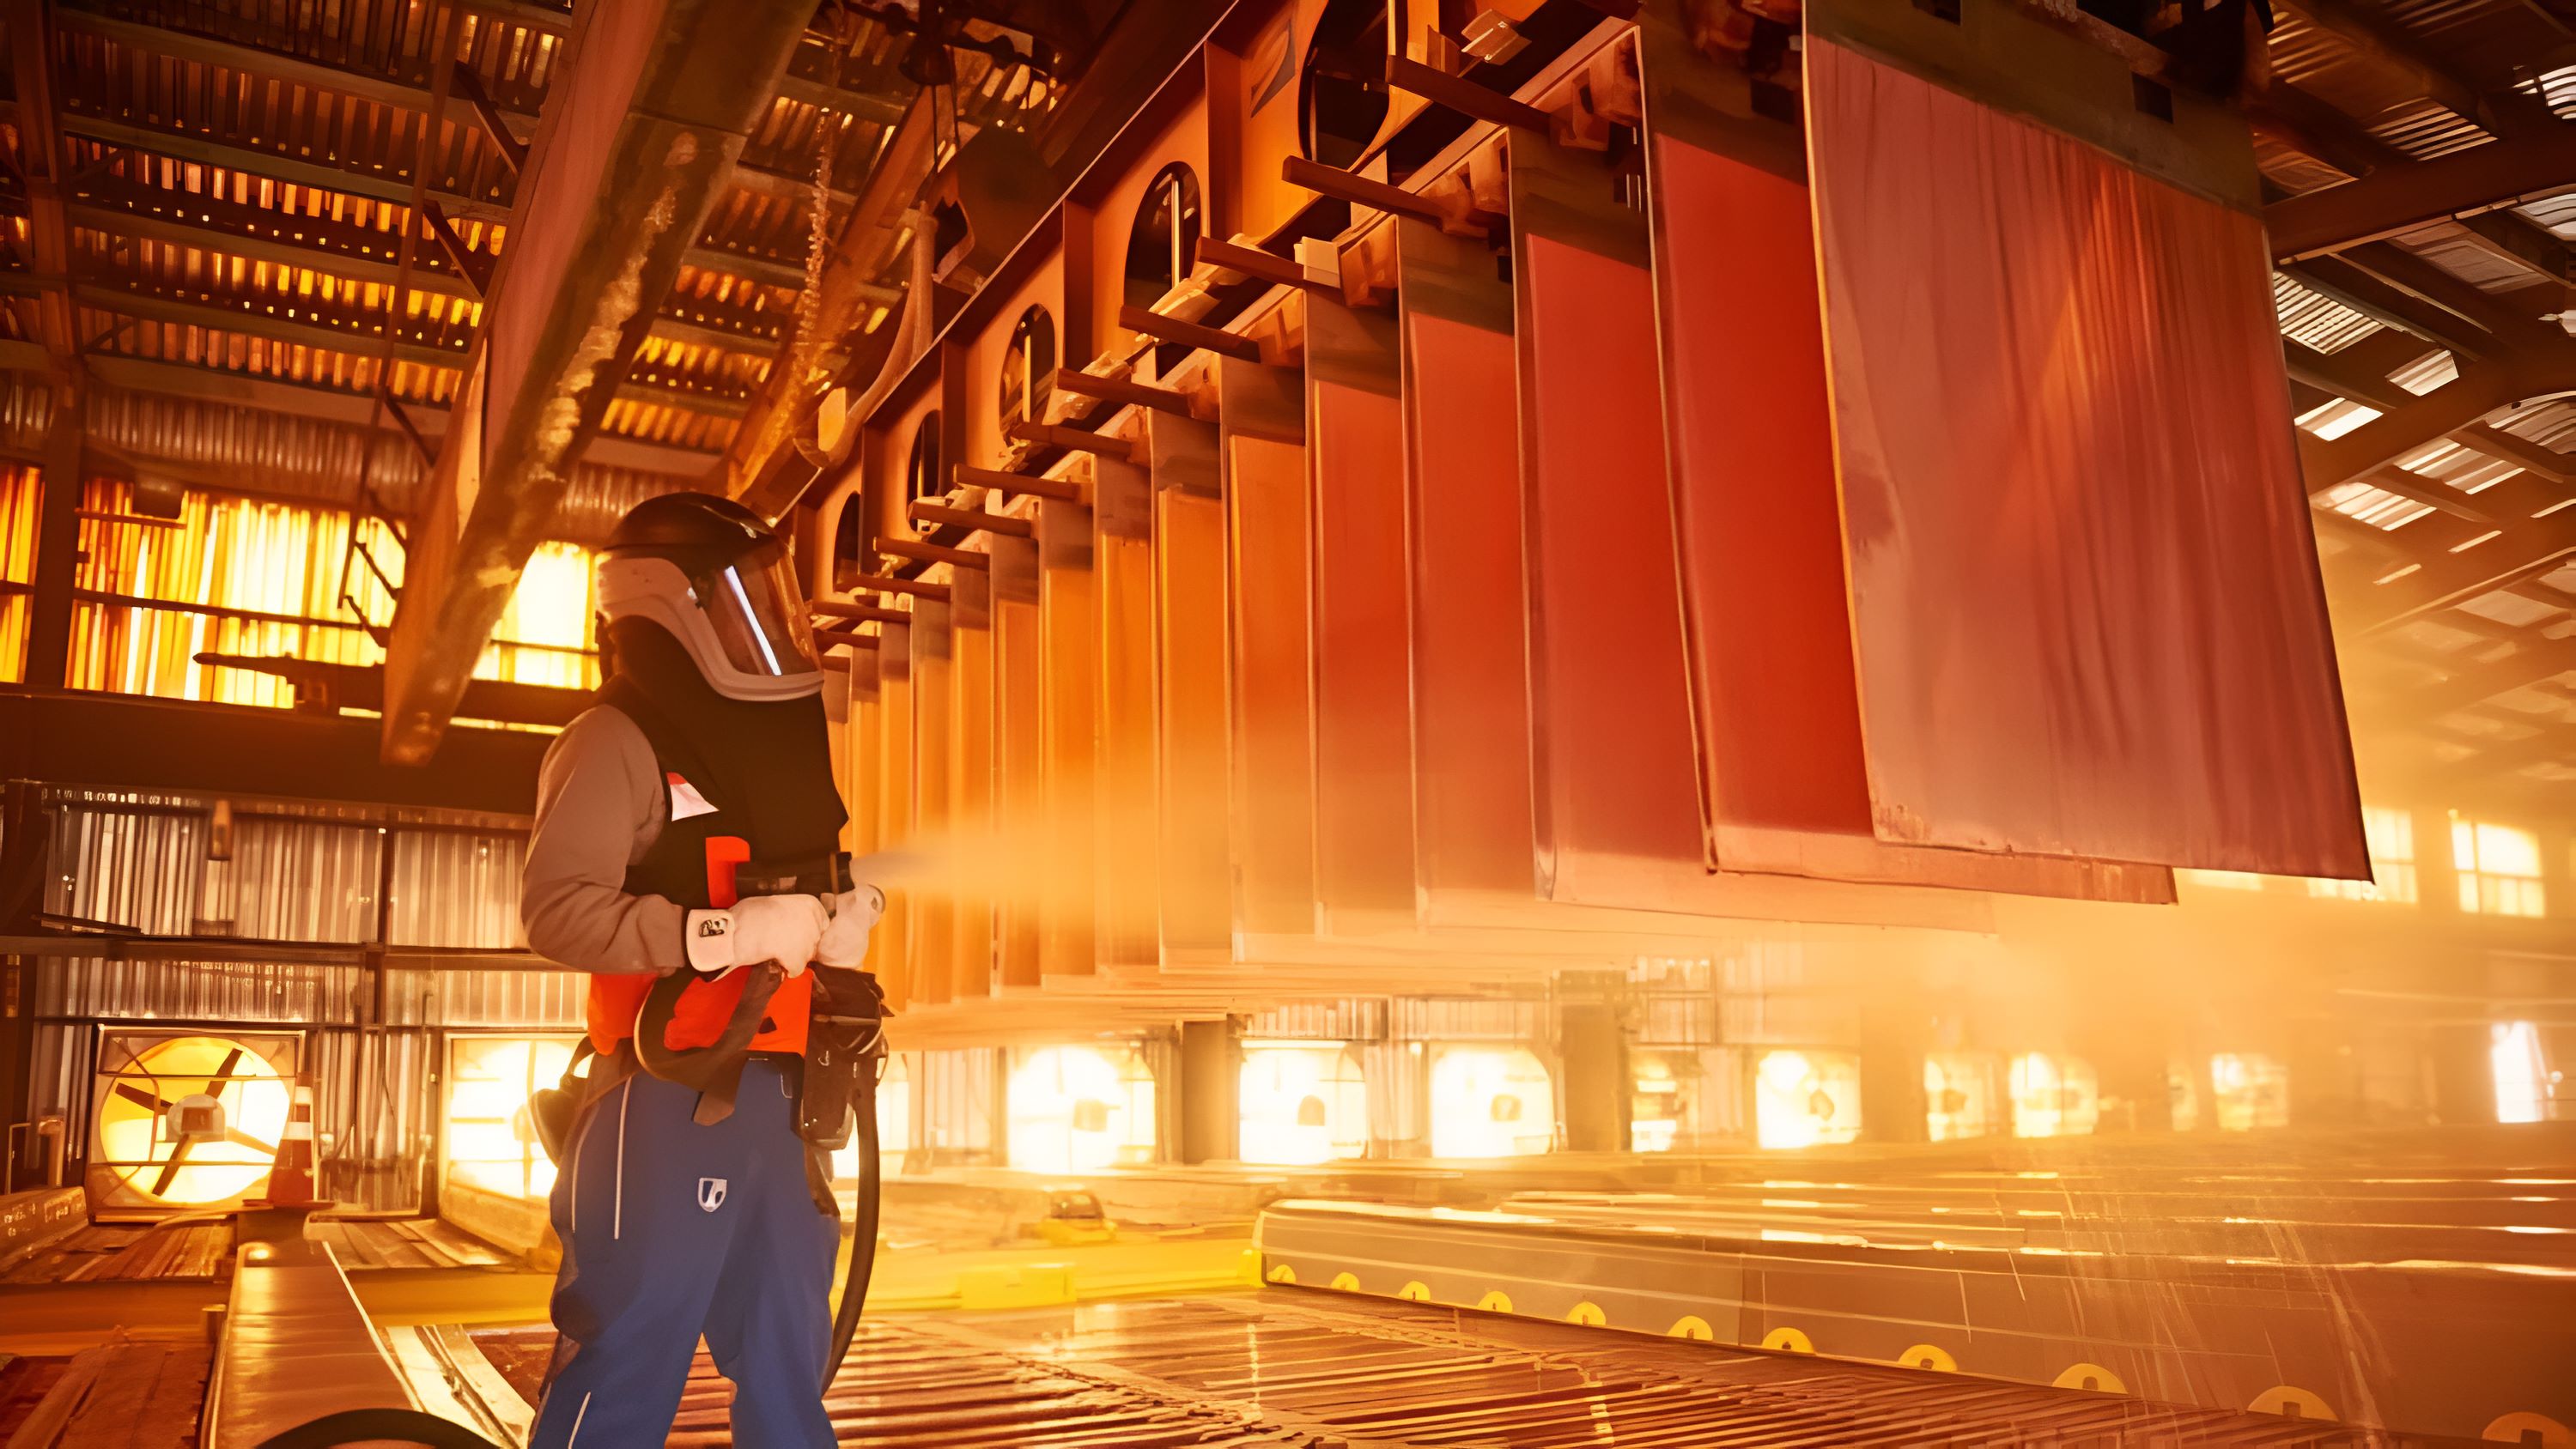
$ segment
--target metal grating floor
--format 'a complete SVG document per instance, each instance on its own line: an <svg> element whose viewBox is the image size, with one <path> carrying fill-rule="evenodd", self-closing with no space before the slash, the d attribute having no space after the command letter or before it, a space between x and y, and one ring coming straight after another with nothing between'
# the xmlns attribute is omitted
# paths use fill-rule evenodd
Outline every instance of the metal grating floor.
<svg viewBox="0 0 2576 1449"><path fill-rule="evenodd" d="M2379 1441L2347 1426L2169 1405L1969 1377L1688 1343L1292 1289L1253 1294L869 1322L828 1402L843 1446L1013 1446L1017 1449L1153 1449L1157 1446L1291 1446L1295 1449L1389 1449L1393 1446L1508 1446L1512 1449L1802 1449L1807 1446L2355 1445ZM701 1355L669 1445L727 1446L728 1387ZM478 1334L486 1353L523 1394L531 1392L551 1335L539 1329Z"/></svg>

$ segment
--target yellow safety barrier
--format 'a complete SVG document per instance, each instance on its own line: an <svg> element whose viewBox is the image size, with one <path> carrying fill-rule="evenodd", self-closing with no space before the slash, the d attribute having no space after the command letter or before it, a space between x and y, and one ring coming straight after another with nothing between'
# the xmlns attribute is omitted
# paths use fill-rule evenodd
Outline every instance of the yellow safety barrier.
<svg viewBox="0 0 2576 1449"><path fill-rule="evenodd" d="M2481 1435L2482 1440L2525 1444L2536 1442L2546 1449L2557 1449L2561 1446L2576 1445L2576 1430L2546 1415L2528 1411L2516 1411L2498 1417L2485 1427Z"/></svg>
<svg viewBox="0 0 2576 1449"><path fill-rule="evenodd" d="M1588 1301L1577 1302L1566 1316L1566 1322L1581 1326L1598 1327L1607 1326L1606 1313L1597 1305Z"/></svg>
<svg viewBox="0 0 2576 1449"><path fill-rule="evenodd" d="M2078 1362L2059 1374L2053 1382L2054 1387L2120 1394L2128 1393L2123 1381L2110 1370L2089 1362Z"/></svg>
<svg viewBox="0 0 2576 1449"><path fill-rule="evenodd" d="M1508 1295L1498 1290L1489 1290L1478 1300L1477 1308L1481 1311L1509 1314L1514 1311L1513 1304Z"/></svg>
<svg viewBox="0 0 2576 1449"><path fill-rule="evenodd" d="M1767 1350L1811 1354L1815 1351L1812 1341L1804 1332L1793 1327L1783 1326L1771 1330L1762 1340L1761 1347Z"/></svg>
<svg viewBox="0 0 2576 1449"><path fill-rule="evenodd" d="M1406 1282L1396 1296L1403 1301L1418 1302L1430 1302L1432 1297L1431 1292L1426 1284L1418 1280Z"/></svg>
<svg viewBox="0 0 2576 1449"><path fill-rule="evenodd" d="M1360 1281L1355 1274L1346 1271L1336 1274L1330 1281L1330 1287L1338 1291L1355 1292L1360 1290Z"/></svg>
<svg viewBox="0 0 2576 1449"><path fill-rule="evenodd" d="M1943 1372L1957 1372L1958 1365L1954 1357L1947 1351L1935 1345L1918 1344L1906 1349L1897 1361L1903 1365L1920 1369Z"/></svg>
<svg viewBox="0 0 2576 1449"><path fill-rule="evenodd" d="M2301 1419L2334 1420L2338 1417L2332 1408L2318 1395L2294 1386L2280 1385L2267 1390L2256 1397L2248 1407L2254 1412Z"/></svg>
<svg viewBox="0 0 2576 1449"><path fill-rule="evenodd" d="M1298 1280L1293 1267L1284 1263L1272 1267L1266 1275L1269 1282L1276 1284L1294 1285Z"/></svg>
<svg viewBox="0 0 2576 1449"><path fill-rule="evenodd" d="M1705 1320L1695 1315L1682 1317L1668 1330L1666 1336L1704 1341L1714 1341L1713 1327Z"/></svg>

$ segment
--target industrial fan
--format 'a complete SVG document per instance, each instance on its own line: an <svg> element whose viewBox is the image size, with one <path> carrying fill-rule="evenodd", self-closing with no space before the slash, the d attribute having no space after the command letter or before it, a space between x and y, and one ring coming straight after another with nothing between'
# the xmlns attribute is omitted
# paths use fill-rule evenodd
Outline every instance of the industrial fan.
<svg viewBox="0 0 2576 1449"><path fill-rule="evenodd" d="M266 1181L291 1112L296 1039L286 1036L220 1036L207 1034L111 1033L102 1043L94 1097L87 1185L93 1216L100 1219L156 1217L183 1210L227 1208L258 1192Z"/></svg>

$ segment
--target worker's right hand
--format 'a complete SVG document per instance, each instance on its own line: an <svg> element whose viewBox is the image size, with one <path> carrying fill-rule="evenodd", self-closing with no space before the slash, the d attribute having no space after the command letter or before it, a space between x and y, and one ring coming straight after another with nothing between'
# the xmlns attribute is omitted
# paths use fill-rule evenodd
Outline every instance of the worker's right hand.
<svg viewBox="0 0 2576 1449"><path fill-rule="evenodd" d="M691 910L685 924L687 959L694 970L711 973L772 960L780 964L791 977L802 973L814 959L828 919L823 901L812 895L753 896L728 909Z"/></svg>

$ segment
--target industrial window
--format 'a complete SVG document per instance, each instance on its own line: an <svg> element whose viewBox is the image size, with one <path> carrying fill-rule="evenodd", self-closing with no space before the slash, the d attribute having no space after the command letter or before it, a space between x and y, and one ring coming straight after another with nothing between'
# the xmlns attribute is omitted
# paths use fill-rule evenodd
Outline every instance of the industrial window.
<svg viewBox="0 0 2576 1449"><path fill-rule="evenodd" d="M2563 1073L2551 1067L2552 1054L2539 1026L2527 1020L2492 1025L2490 1059L2499 1123L2530 1123L2576 1116L2576 1094L2564 1095Z"/></svg>
<svg viewBox="0 0 2576 1449"><path fill-rule="evenodd" d="M1434 1157L1487 1158L1541 1154L1554 1146L1556 1116L1553 1079L1546 1065L1527 1048L1445 1045L1434 1049L1429 1070L1430 1144Z"/></svg>
<svg viewBox="0 0 2576 1449"><path fill-rule="evenodd" d="M1163 167L1148 186L1133 223L1124 267L1126 304L1148 309L1191 272L1203 221L1200 186L1187 165L1176 163Z"/></svg>
<svg viewBox="0 0 2576 1449"><path fill-rule="evenodd" d="M2454 811L2452 818L2453 863L2457 874L2460 909L2470 912L2531 917L2545 914L2538 839L2532 832L2463 818Z"/></svg>
<svg viewBox="0 0 2576 1449"><path fill-rule="evenodd" d="M1356 1054L1343 1042L1247 1041L1243 1046L1239 1085L1239 1157L1243 1162L1278 1165L1310 1165L1363 1156L1369 1139L1367 1091L1362 1066Z"/></svg>
<svg viewBox="0 0 2576 1449"><path fill-rule="evenodd" d="M2178 877L2200 887L2246 891L2261 891L2265 877L2254 873L2220 870L2184 869L2176 872Z"/></svg>
<svg viewBox="0 0 2576 1449"><path fill-rule="evenodd" d="M1056 341L1054 321L1043 306L1032 305L1023 312L1011 335L1003 361L999 383L998 411L1004 427L1019 421L1042 422L1056 364Z"/></svg>
<svg viewBox="0 0 2576 1449"><path fill-rule="evenodd" d="M14 683L23 680L26 634L36 541L37 505L40 489L35 471L22 465L0 464L0 683Z"/></svg>
<svg viewBox="0 0 2576 1449"><path fill-rule="evenodd" d="M2312 879L2307 882L2310 894L2315 897L2412 903L2419 899L2411 816L2406 810L2380 807L2364 807L2363 815L2374 880L2368 881Z"/></svg>
<svg viewBox="0 0 2576 1449"><path fill-rule="evenodd" d="M2081 1058L2032 1051L2015 1057L2010 1064L2010 1088L2013 1101L2013 1136L2029 1138L2091 1134L2099 1119L2099 1079L2092 1064Z"/></svg>
<svg viewBox="0 0 2576 1449"><path fill-rule="evenodd" d="M830 575L832 587L838 591L854 588L858 579L870 571L866 547L865 508L862 496L854 491L841 502L835 526Z"/></svg>
<svg viewBox="0 0 2576 1449"><path fill-rule="evenodd" d="M906 467L906 500L908 517L910 504L938 499L947 491L942 477L940 437L941 415L936 409L924 415L915 430ZM934 525L916 522L917 531L928 533Z"/></svg>
<svg viewBox="0 0 2576 1449"><path fill-rule="evenodd" d="M1305 156L1321 164L1346 169L1364 157L1383 126L1391 102L1381 74L1367 73L1391 51L1389 35L1404 34L1406 11L1401 0L1329 0L1318 18L1300 79L1300 143Z"/></svg>
<svg viewBox="0 0 2576 1449"><path fill-rule="evenodd" d="M1764 1053L1753 1069L1757 1144L1765 1149L1798 1148L1856 1141L1862 1126L1860 1063L1857 1054L1839 1051L1777 1050Z"/></svg>
<svg viewBox="0 0 2576 1449"><path fill-rule="evenodd" d="M449 1189L471 1188L514 1200L541 1201L551 1192L557 1171L538 1143L530 1115L530 1102L537 1089L556 1085L571 1060L575 1038L550 1037L460 1037L451 1042L446 1088L443 1152Z"/></svg>
<svg viewBox="0 0 2576 1449"><path fill-rule="evenodd" d="M1088 1172L1116 1166L1140 1166L1154 1161L1156 1142L1156 1085L1150 1067L1133 1047L1068 1045L1023 1051L1011 1072L1006 1089L1008 1160L1013 1169L1042 1172Z"/></svg>
<svg viewBox="0 0 2576 1449"><path fill-rule="evenodd" d="M174 522L132 515L124 482L93 480L85 489L68 678L73 688L250 705L291 705L293 687L274 675L198 662L199 655L271 658L362 667L382 664L383 650L339 598L352 516L336 510L188 493ZM591 555L575 544L551 543L538 547L475 670L475 677L565 687L595 684ZM402 551L373 519L356 525L398 582ZM371 619L389 618L392 602L369 580L359 599Z"/></svg>
<svg viewBox="0 0 2576 1449"><path fill-rule="evenodd" d="M2212 1055L2210 1076L2217 1128L2225 1132L2289 1126L2288 1068L2275 1057L2260 1053L2225 1052Z"/></svg>

